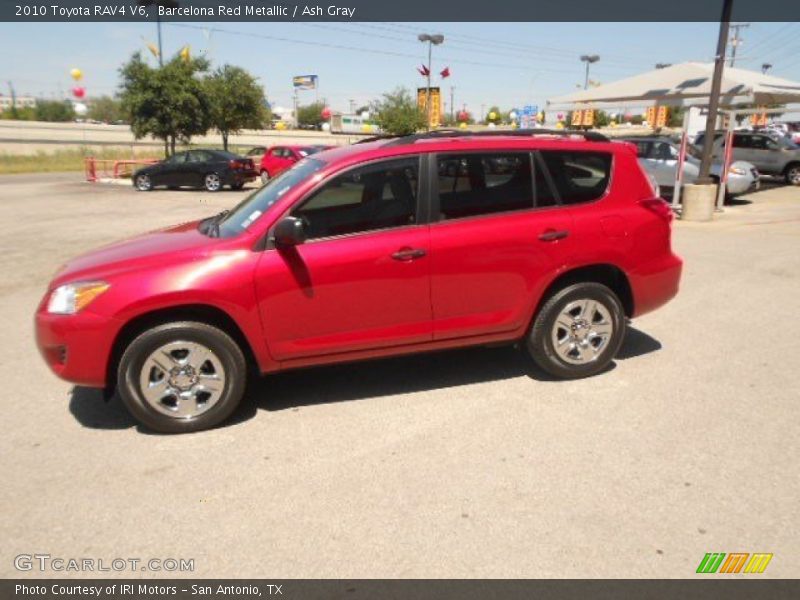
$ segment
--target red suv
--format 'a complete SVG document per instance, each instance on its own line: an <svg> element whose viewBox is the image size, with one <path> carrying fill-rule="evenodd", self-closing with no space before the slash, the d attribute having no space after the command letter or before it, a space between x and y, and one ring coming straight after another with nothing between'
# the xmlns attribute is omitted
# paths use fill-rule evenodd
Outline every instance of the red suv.
<svg viewBox="0 0 800 600"><path fill-rule="evenodd" d="M671 250L671 212L638 164L634 146L597 136L523 132L487 135L456 133L417 135L357 144L303 159L232 209L207 219L151 233L99 249L68 262L53 280L36 313L37 343L47 363L60 377L81 385L116 389L132 414L152 430L182 433L214 426L228 417L243 397L247 374L464 346L519 342L538 367L561 379L591 376L608 367L623 340L627 320L661 306L677 293L682 262Z"/></svg>

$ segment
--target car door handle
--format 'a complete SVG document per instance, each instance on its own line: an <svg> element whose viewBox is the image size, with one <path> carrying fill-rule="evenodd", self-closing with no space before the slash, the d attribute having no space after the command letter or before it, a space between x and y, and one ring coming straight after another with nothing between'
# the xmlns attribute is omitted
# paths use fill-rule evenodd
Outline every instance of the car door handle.
<svg viewBox="0 0 800 600"><path fill-rule="evenodd" d="M542 241L555 241L566 238L569 234L569 230L557 230L549 229L539 234L538 239Z"/></svg>
<svg viewBox="0 0 800 600"><path fill-rule="evenodd" d="M392 259L400 261L410 261L419 258L426 256L426 251L422 249L403 248L395 252L391 255Z"/></svg>

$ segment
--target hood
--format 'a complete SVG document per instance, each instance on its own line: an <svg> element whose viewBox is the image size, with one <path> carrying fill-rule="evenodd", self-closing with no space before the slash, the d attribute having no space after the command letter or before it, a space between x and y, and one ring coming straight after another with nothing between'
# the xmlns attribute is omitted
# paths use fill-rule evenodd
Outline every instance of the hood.
<svg viewBox="0 0 800 600"><path fill-rule="evenodd" d="M204 247L209 247L220 240L213 238L209 238L198 231L199 220L161 230L157 230L129 239L104 246L69 260L56 274L53 285L80 280L109 277L119 273L147 267L154 264L163 264L167 261L174 262L180 259L180 253L191 249L193 258L197 258L197 249Z"/></svg>

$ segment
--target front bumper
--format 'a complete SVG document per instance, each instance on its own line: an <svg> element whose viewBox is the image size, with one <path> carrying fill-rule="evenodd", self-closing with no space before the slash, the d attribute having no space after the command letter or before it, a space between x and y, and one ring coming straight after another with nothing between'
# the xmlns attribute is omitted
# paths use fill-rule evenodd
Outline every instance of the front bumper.
<svg viewBox="0 0 800 600"><path fill-rule="evenodd" d="M106 385L108 363L115 338L121 326L116 320L98 315L85 310L75 315L57 315L48 313L40 308L35 317L35 332L37 345L46 363L57 376L73 383L90 387L102 387Z"/></svg>

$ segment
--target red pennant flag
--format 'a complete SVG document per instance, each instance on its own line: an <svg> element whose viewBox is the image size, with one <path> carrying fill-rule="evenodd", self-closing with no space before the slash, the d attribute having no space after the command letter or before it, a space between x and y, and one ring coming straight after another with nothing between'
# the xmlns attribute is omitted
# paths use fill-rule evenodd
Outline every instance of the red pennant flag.
<svg viewBox="0 0 800 600"><path fill-rule="evenodd" d="M430 72L428 68L424 65L421 66L421 67L417 69L420 74L424 77L430 76Z"/></svg>
<svg viewBox="0 0 800 600"><path fill-rule="evenodd" d="M440 75L442 78L443 79L449 77L450 75L449 67L445 67L440 73Z"/></svg>

